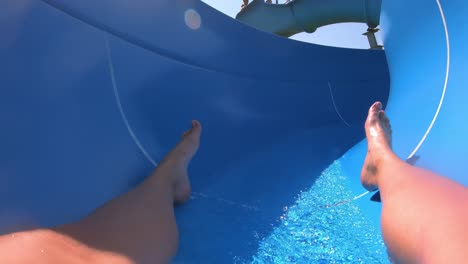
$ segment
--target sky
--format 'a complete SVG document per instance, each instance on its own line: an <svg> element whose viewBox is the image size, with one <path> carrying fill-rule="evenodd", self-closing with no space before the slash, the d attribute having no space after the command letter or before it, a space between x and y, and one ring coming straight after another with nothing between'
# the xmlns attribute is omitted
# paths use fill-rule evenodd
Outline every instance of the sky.
<svg viewBox="0 0 468 264"><path fill-rule="evenodd" d="M360 23L341 23L318 28L313 34L305 33L297 34L290 38L297 40L312 43L331 46L340 47L364 49L369 49L369 44L366 37L361 34L367 31L367 25ZM234 18L239 11L243 0L201 0L204 2L229 16ZM380 45L382 42L380 39L379 33L376 34ZM280 0L280 3L284 1Z"/></svg>

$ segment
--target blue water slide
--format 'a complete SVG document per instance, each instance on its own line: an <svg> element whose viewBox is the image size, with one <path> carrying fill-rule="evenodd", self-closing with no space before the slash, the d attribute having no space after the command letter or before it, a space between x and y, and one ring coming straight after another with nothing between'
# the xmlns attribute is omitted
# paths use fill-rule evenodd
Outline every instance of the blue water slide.
<svg viewBox="0 0 468 264"><path fill-rule="evenodd" d="M411 158L416 161L416 165L443 175L463 185L468 187L467 164L464 159L468 154L468 140L464 137L468 132L468 126L461 121L466 112L465 103L468 93L465 87L467 80L466 74L463 73L467 66L468 53L464 47L468 37L468 28L463 21L468 13L468 4L461 1L435 1L413 1L404 3L397 1L383 1L381 19L381 24L391 80L391 86L387 110L392 123L393 131L393 150L403 159ZM361 169L359 165L366 153L367 143L363 141L352 148L342 159L342 165L347 174L356 176L350 182L355 186L351 189L358 189L358 174ZM378 219L380 208L367 204L364 199L357 202L361 208L365 208Z"/></svg>
<svg viewBox="0 0 468 264"><path fill-rule="evenodd" d="M390 91L388 110L395 130L394 148L400 156L409 155L426 132L436 112L437 119L418 151L418 164L445 174L466 185L468 179L463 175L467 126L461 123L465 94L462 85L466 79L462 72L467 57L462 44L467 32L463 25L463 15L467 13L466 4L459 2L443 3L445 19L434 1L383 1L381 23L385 34L387 59L383 51L343 49L301 43L259 31L229 18L199 1L104 0L100 1L38 0L7 0L0 2L1 33L0 52L0 120L3 125L0 135L0 233L40 226L50 226L79 219L107 201L127 191L144 179L177 141L192 119L199 119L204 127L201 149L189 168L194 192L191 202L175 209L181 235L181 247L175 263L220 263L250 260L258 253L261 242L282 225L278 221L285 207L294 203L298 194L318 183L320 174L344 154L340 160L347 175L352 196L363 192L356 179L365 148L362 125L369 105L376 100L386 102ZM370 220L377 222L378 205L363 199L356 201ZM459 25L449 39L451 49L448 53L445 26ZM324 203L335 202L337 197L329 196ZM441 91L445 86L446 96L441 100Z"/></svg>
<svg viewBox="0 0 468 264"><path fill-rule="evenodd" d="M391 77L391 87L387 111L392 121L393 133L393 148L402 159L415 158L416 165L443 175L463 185L468 186L467 165L464 157L468 156L468 142L465 137L468 131L468 126L462 122L465 111L467 92L464 86L468 79L463 72L467 66L468 53L463 46L467 39L468 28L463 22L468 12L468 4L460 1L412 1L403 8L396 2L384 1L381 19L387 58ZM365 141L350 149L343 159L343 166L349 175L355 175L360 169L356 163L363 159L366 149ZM373 215L377 221L381 208L371 206L361 199L357 204L368 209L369 215ZM356 189L357 178L353 181ZM415 20L415 9L418 15Z"/></svg>
<svg viewBox="0 0 468 264"><path fill-rule="evenodd" d="M387 111L393 120L395 151L403 158L413 154L420 156L420 161L418 165L442 174L468 187L467 163L463 161L468 153L468 141L465 136L468 130L467 123L460 122L467 111L465 102L468 97L468 91L465 87L468 78L464 72L468 65L468 52L464 47L468 37L468 27L464 21L468 13L468 4L463 1L412 1L404 10L395 3L385 2L382 17L382 27L384 31L386 50L391 75L392 88ZM415 9L418 13L417 19L413 19ZM418 29L413 31L410 27Z"/></svg>

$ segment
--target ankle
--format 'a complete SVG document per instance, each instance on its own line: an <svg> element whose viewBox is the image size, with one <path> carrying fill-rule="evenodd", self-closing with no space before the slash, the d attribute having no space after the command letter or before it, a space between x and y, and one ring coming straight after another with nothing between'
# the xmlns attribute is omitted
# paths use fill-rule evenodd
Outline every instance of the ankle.
<svg viewBox="0 0 468 264"><path fill-rule="evenodd" d="M157 192L165 192L168 196L173 197L175 192L176 186L176 182L174 178L167 170L163 168L157 167L151 174L151 175L144 180L139 187L144 190L144 192L154 193Z"/></svg>
<svg viewBox="0 0 468 264"><path fill-rule="evenodd" d="M380 161L378 167L379 173L376 174L376 181L378 184L378 189L381 190L382 195L390 190L394 188L395 183L400 176L395 170L400 164L405 163L401 159L392 152L388 152L380 157Z"/></svg>

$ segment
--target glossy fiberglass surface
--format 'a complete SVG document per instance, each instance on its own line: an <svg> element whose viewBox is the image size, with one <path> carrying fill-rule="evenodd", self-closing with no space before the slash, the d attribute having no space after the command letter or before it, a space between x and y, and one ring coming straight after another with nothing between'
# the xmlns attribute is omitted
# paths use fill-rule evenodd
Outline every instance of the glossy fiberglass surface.
<svg viewBox="0 0 468 264"><path fill-rule="evenodd" d="M236 256L246 260L256 253L259 239L272 232L285 206L294 203L297 194L313 185L320 173L364 137L362 126L369 105L376 100L388 101L389 79L385 54L380 51L354 50L317 46L289 40L255 30L233 20L198 1L50 1L8 0L0 3L0 16L3 20L0 71L0 119L5 126L0 133L0 176L3 183L0 189L0 229L2 233L38 225L53 225L80 218L108 200L126 191L143 179L177 141L192 119L199 119L203 125L202 145L190 168L194 194L190 204L176 209L181 234L181 248L176 261L184 263L197 258L213 262L232 261ZM413 42L402 47L394 30L399 28L393 5L385 2L383 8L387 25L387 50L392 79L392 90L388 110L397 132L401 126L424 131L417 121L408 126L402 110L408 107L405 91L413 91L416 83L408 83L418 67L409 64L427 57L428 52L406 60L400 57L412 53ZM455 172L464 166L447 166L461 158L466 148L444 136L456 127L456 114L461 114L463 97L461 68L464 62L461 58L452 60L451 95L446 97L454 102L439 115L445 120L433 129L433 140L427 140L421 162L443 172ZM430 53L438 62L423 75L434 79L443 76L444 49ZM395 132L397 153L406 153L406 144L419 136L409 132L400 136ZM426 7L435 25L426 32L444 36L437 10ZM417 119L430 118L434 109L430 104L410 113ZM462 34L454 36L455 53L466 57L461 48ZM450 18L456 23L464 9L452 5ZM451 138L462 140L463 128L458 125ZM446 163L436 162L438 152L446 154ZM443 46L444 41L438 38L426 44ZM418 90L420 97L429 100L429 91ZM354 150L356 169L362 155ZM350 185L351 191L358 193L360 188ZM467 180L461 176L456 176L459 181ZM351 151L345 157L352 158Z"/></svg>

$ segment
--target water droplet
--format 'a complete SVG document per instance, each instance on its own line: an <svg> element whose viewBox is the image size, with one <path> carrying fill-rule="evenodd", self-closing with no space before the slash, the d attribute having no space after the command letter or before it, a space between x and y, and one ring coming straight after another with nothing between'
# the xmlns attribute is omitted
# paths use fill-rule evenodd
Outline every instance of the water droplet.
<svg viewBox="0 0 468 264"><path fill-rule="evenodd" d="M201 18L199 14L196 10L192 9L187 9L189 10L185 11L184 17L186 25L191 29L194 30L196 30L200 28L202 23Z"/></svg>

